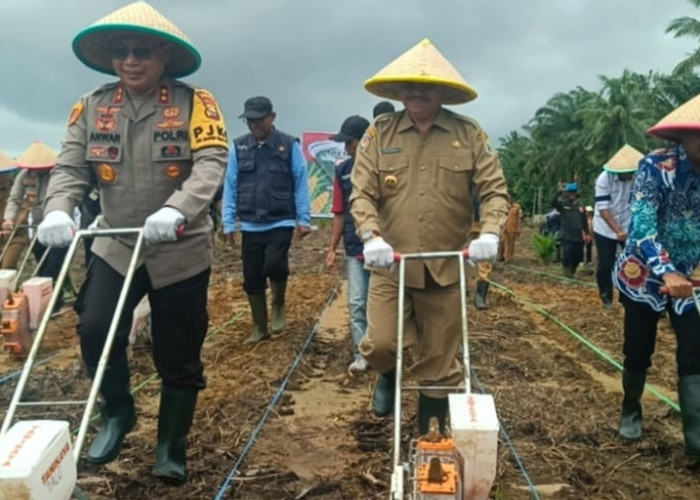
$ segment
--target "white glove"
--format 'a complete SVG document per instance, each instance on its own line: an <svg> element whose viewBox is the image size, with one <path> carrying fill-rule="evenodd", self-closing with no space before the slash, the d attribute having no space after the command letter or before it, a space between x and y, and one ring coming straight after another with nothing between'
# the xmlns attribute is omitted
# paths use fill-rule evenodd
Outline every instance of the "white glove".
<svg viewBox="0 0 700 500"><path fill-rule="evenodd" d="M71 243L74 234L77 229L77 226L72 218L66 213L60 210L55 210L46 214L43 220L39 225L37 229L39 242L46 246L58 248L67 247Z"/></svg>
<svg viewBox="0 0 700 500"><path fill-rule="evenodd" d="M163 207L148 217L145 222L144 229L144 237L147 243L152 243L169 242L176 241L178 236L177 231L180 225L185 224L185 216L177 209L170 207Z"/></svg>
<svg viewBox="0 0 700 500"><path fill-rule="evenodd" d="M394 250L382 237L377 236L364 243L363 256L366 265L370 267L391 267L394 262Z"/></svg>
<svg viewBox="0 0 700 500"><path fill-rule="evenodd" d="M495 261L498 253L499 239L498 235L491 233L484 233L470 243L468 251L470 260L475 262L480 261Z"/></svg>
<svg viewBox="0 0 700 500"><path fill-rule="evenodd" d="M102 214L96 216L94 220L86 228L90 230L94 230L98 229L99 224L102 218Z"/></svg>

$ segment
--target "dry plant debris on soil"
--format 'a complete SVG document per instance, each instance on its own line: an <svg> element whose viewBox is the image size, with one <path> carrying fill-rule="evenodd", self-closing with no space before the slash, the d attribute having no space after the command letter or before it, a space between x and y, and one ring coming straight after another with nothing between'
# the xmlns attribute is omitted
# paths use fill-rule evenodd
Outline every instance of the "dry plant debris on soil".
<svg viewBox="0 0 700 500"><path fill-rule="evenodd" d="M101 468L80 463L78 486L92 499L214 499L237 460L315 325L314 337L283 394L238 469L224 498L257 499L363 499L388 497L393 420L374 417L368 409L374 373L350 376L346 369L352 358L343 272L327 272L322 266L330 234L329 225L321 222L319 230L292 247L288 303L288 329L255 347L242 344L252 329L241 278L240 251L217 241L210 297L210 334L203 349L208 386L200 395L188 449L189 483L178 488L164 485L149 474L154 460L159 393L159 385L147 345L136 346L131 354L133 388L137 386L138 425L126 439L119 460ZM604 311L596 295L593 267L581 267L575 283L556 278L562 273L557 264L539 265L530 249L531 228L518 241L518 255L512 264L497 263L492 278L512 291L515 296L492 286L487 311L468 309L473 386L495 396L499 417L517 455L500 435L497 474L491 497L505 499L533 498L530 482L544 499L700 499L700 468L683 458L680 416L666 404L647 394L644 398L644 440L631 444L618 441L616 430L621 393L618 371L531 306L536 305L620 360L622 307ZM26 396L32 399L67 399L85 397L89 386L78 353L74 314L69 311L53 321L39 358L59 354L34 372ZM664 318L649 381L675 401L675 341ZM403 416L405 445L415 432L415 394L406 394ZM45 412L22 413L20 418L68 418L76 430L79 415L67 415L49 407ZM0 378L21 368L21 362L0 356ZM0 400L9 403L16 381L0 385Z"/></svg>

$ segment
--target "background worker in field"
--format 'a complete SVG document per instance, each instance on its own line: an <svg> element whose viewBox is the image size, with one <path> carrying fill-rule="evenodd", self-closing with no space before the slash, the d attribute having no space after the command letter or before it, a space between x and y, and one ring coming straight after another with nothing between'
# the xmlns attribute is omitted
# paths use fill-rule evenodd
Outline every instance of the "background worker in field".
<svg viewBox="0 0 700 500"><path fill-rule="evenodd" d="M17 170L15 160L1 151L0 152L0 213L4 214L5 209L13 183L14 175ZM6 235L2 231L0 238L0 241L4 247L6 241Z"/></svg>
<svg viewBox="0 0 700 500"><path fill-rule="evenodd" d="M676 357L678 378L678 390L686 455L700 461L700 334L700 315L692 297L693 284L690 277L700 274L700 121L700 94L674 110L649 130L650 134L673 143L670 147L651 152L639 163L633 190L632 214L624 250L615 263L613 277L624 308L624 369L622 377L623 397L618 435L627 440L636 440L642 436L642 417L641 398L655 345L658 321L662 312L667 312L677 341Z"/></svg>
<svg viewBox="0 0 700 500"><path fill-rule="evenodd" d="M353 361L348 368L350 372L365 372L369 365L359 351L359 344L365 334L367 326L367 302L370 274L358 257L362 255L363 244L356 232L355 224L349 210L349 199L352 191L351 174L355 159L357 147L369 124L368 120L358 115L353 115L344 120L338 133L330 137L330 140L344 143L349 158L336 167L333 183L333 196L332 211L334 215L330 244L325 263L327 268L335 269L337 247L342 237L346 258L348 290L348 302L350 318L350 325L353 343Z"/></svg>
<svg viewBox="0 0 700 500"><path fill-rule="evenodd" d="M15 178L9 198L6 205L2 226L3 234L9 235L15 227L28 224L37 225L43 220L44 212L44 206L51 169L55 167L57 159L57 153L46 145L40 142L34 142L18 157L15 163L20 170ZM18 261L23 251L29 242L29 231L25 228L18 228L3 258L2 267L8 269L17 267ZM63 248L51 248L43 262L37 271L38 276L52 277L54 283L60 272L67 250ZM37 240L31 250L38 264L48 248ZM62 293L58 299L55 307L56 311L61 308L63 301Z"/></svg>
<svg viewBox="0 0 700 500"><path fill-rule="evenodd" d="M578 193L578 184L575 182L566 184L560 184L559 189L552 201L552 205L561 215L561 260L564 277L573 278L577 268L584 258L584 244L589 232L584 209L579 200ZM564 194L563 199L560 197Z"/></svg>
<svg viewBox="0 0 700 500"><path fill-rule="evenodd" d="M404 102L404 111L379 116L368 129L360 143L352 176L351 211L364 244L364 260L372 269L368 306L368 329L359 350L379 374L373 395L373 410L380 415L387 415L393 410L397 339L398 274L396 269L391 270L395 252L459 251L465 248L472 219L472 184L480 194L482 234L468 245L470 254L475 261L496 259L500 234L507 210L506 182L496 154L490 147L486 134L475 121L447 110L442 105L465 103L475 98L476 93L426 38L365 82L366 89L375 95ZM458 353L461 343L461 327L458 261L454 259L408 261L406 269L406 339L416 339L416 363L410 370L421 386L457 387L464 379ZM442 431L445 427L448 390L429 389L419 393L419 432L426 433L431 416L438 417Z"/></svg>
<svg viewBox="0 0 700 500"><path fill-rule="evenodd" d="M509 206L506 220L503 231L503 235L499 244L499 253L498 260L508 262L512 261L515 255L515 244L522 231L522 221L523 215L521 207L512 197L509 197Z"/></svg>
<svg viewBox="0 0 700 500"><path fill-rule="evenodd" d="M120 78L81 98L70 114L65 140L48 187L44 220L38 229L41 242L60 248L69 245L76 227L70 215L97 181L102 210L97 229L143 227L145 243L127 298L99 393L103 398L101 426L87 453L88 462L105 464L117 458L126 434L135 426L136 412L130 388L127 346L134 308L147 293L152 312L153 361L162 380L155 464L151 473L169 483L179 484L187 479L186 440L192 423L198 394L206 386L200 352L208 326L207 295L212 257L212 224L208 208L223 178L228 154L228 142L223 118L213 94L175 79L197 71L201 56L183 32L146 2L136 2L111 13L76 35L72 46L77 57L89 67ZM135 236L96 238L92 246L93 256L74 308L78 314L81 351L89 376L94 376L133 250Z"/></svg>
<svg viewBox="0 0 700 500"><path fill-rule="evenodd" d="M273 333L286 329L285 298L289 268L289 251L294 233L300 240L311 232L310 196L306 163L298 139L279 130L274 125L276 115L269 97L257 96L245 100L243 113L239 117L245 121L250 132L235 139L227 168L222 201L222 218L224 231L233 245L237 242L237 219L240 219L241 251L244 279L243 286L248 298L254 326L253 331L245 343L256 343L269 338L266 290L269 282L272 298L272 315L269 326Z"/></svg>
<svg viewBox="0 0 700 500"><path fill-rule="evenodd" d="M627 230L631 217L631 207L634 190L634 177L643 154L630 146L626 144L608 160L596 180L595 195L595 210L594 221L592 229L596 245L597 257L596 279L600 298L605 308L611 308L613 304L613 289L611 273L617 256L618 248L623 249L628 235Z"/></svg>

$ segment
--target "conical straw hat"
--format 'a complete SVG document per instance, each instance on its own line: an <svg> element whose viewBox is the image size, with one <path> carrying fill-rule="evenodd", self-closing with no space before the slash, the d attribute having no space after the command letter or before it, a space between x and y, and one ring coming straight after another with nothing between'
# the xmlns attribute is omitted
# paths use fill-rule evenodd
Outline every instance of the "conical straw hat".
<svg viewBox="0 0 700 500"><path fill-rule="evenodd" d="M109 48L109 42L116 34L147 34L171 43L171 58L165 69L165 74L175 78L186 76L196 71L201 63L201 56L188 37L175 25L146 2L139 1L128 5L102 18L77 34L72 43L73 50L79 60L91 68L104 73L115 75Z"/></svg>
<svg viewBox="0 0 700 500"><path fill-rule="evenodd" d="M16 164L19 168L32 169L36 170L41 169L46 169L54 167L57 161L57 153L52 149L37 140L25 150L16 160Z"/></svg>
<svg viewBox="0 0 700 500"><path fill-rule="evenodd" d="M16 162L10 157L1 151L0 152L0 173L3 173L11 171L16 170Z"/></svg>
<svg viewBox="0 0 700 500"><path fill-rule="evenodd" d="M645 156L642 153L626 144L614 154L613 157L608 160L603 167L606 171L617 174L624 173L630 173L635 172L638 168L640 160Z"/></svg>
<svg viewBox="0 0 700 500"><path fill-rule="evenodd" d="M437 49L427 37L393 61L364 83L366 90L378 96L396 100L400 100L400 92L401 84L409 82L414 83L422 83L439 85L443 90L443 104L458 104L470 101L477 97L477 93L462 77L452 65Z"/></svg>
<svg viewBox="0 0 700 500"><path fill-rule="evenodd" d="M679 142L682 138L680 133L684 131L700 131L700 95L692 98L661 119L658 123L649 129L647 132L662 139Z"/></svg>

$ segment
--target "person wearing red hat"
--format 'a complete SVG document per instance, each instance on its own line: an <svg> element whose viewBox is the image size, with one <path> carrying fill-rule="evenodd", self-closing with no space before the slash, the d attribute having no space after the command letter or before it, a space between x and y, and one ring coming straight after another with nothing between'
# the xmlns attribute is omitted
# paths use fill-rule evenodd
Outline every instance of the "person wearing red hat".
<svg viewBox="0 0 700 500"><path fill-rule="evenodd" d="M686 455L700 461L700 327L700 314L692 289L700 285L700 119L700 94L677 108L649 130L650 135L670 141L669 146L649 153L642 159L636 172L630 221L624 250L617 259L613 271L613 280L624 308L624 370L622 376L623 395L618 433L624 440L636 440L642 438L642 413L641 398L655 345L658 321L662 313L667 313L677 342L676 356L678 379L678 390Z"/></svg>
<svg viewBox="0 0 700 500"><path fill-rule="evenodd" d="M186 445L199 391L206 387L200 351L208 328L207 296L212 258L212 223L208 209L223 179L228 156L228 141L223 117L214 96L205 89L192 87L176 79L194 73L202 58L184 33L146 2L134 2L106 16L79 33L72 42L75 55L90 68L119 77L117 81L104 85L81 99L71 111L65 140L52 174L46 198L45 217L38 230L40 242L61 248L70 244L76 227L70 215L96 183L102 210L97 229L143 227L145 246L128 293L100 391L102 398L102 425L86 453L89 462L103 464L116 460L126 435L136 424L136 410L131 392L127 348L133 310L146 294L150 301L154 364L162 380L155 463L151 473L168 483L179 484L187 480ZM92 259L75 306L79 321L81 353L89 374L94 377L132 253L135 236L112 238L96 238L92 246Z"/></svg>
<svg viewBox="0 0 700 500"><path fill-rule="evenodd" d="M472 261L494 261L497 256L499 238L507 212L507 191L503 171L485 133L476 121L447 110L444 105L464 103L476 99L476 93L429 40L425 39L366 81L365 88L373 94L402 102L405 110L378 116L360 141L351 177L353 188L349 206L363 244L363 258L372 269L368 305L368 329L360 345L360 352L380 375L375 384L372 399L373 411L379 415L389 415L394 408L397 347L396 335L399 279L393 265L395 251L406 253L440 251L460 251L467 247ZM418 427L421 434L428 432L430 419L436 416L442 432L446 431L447 394L456 391L465 378L458 354L462 343L460 310L459 263L456 259L409 260L406 265L405 314L406 339L419 345L411 371L421 387L418 404ZM472 188L479 194L481 229L477 238L469 243L468 235L472 220Z"/></svg>

